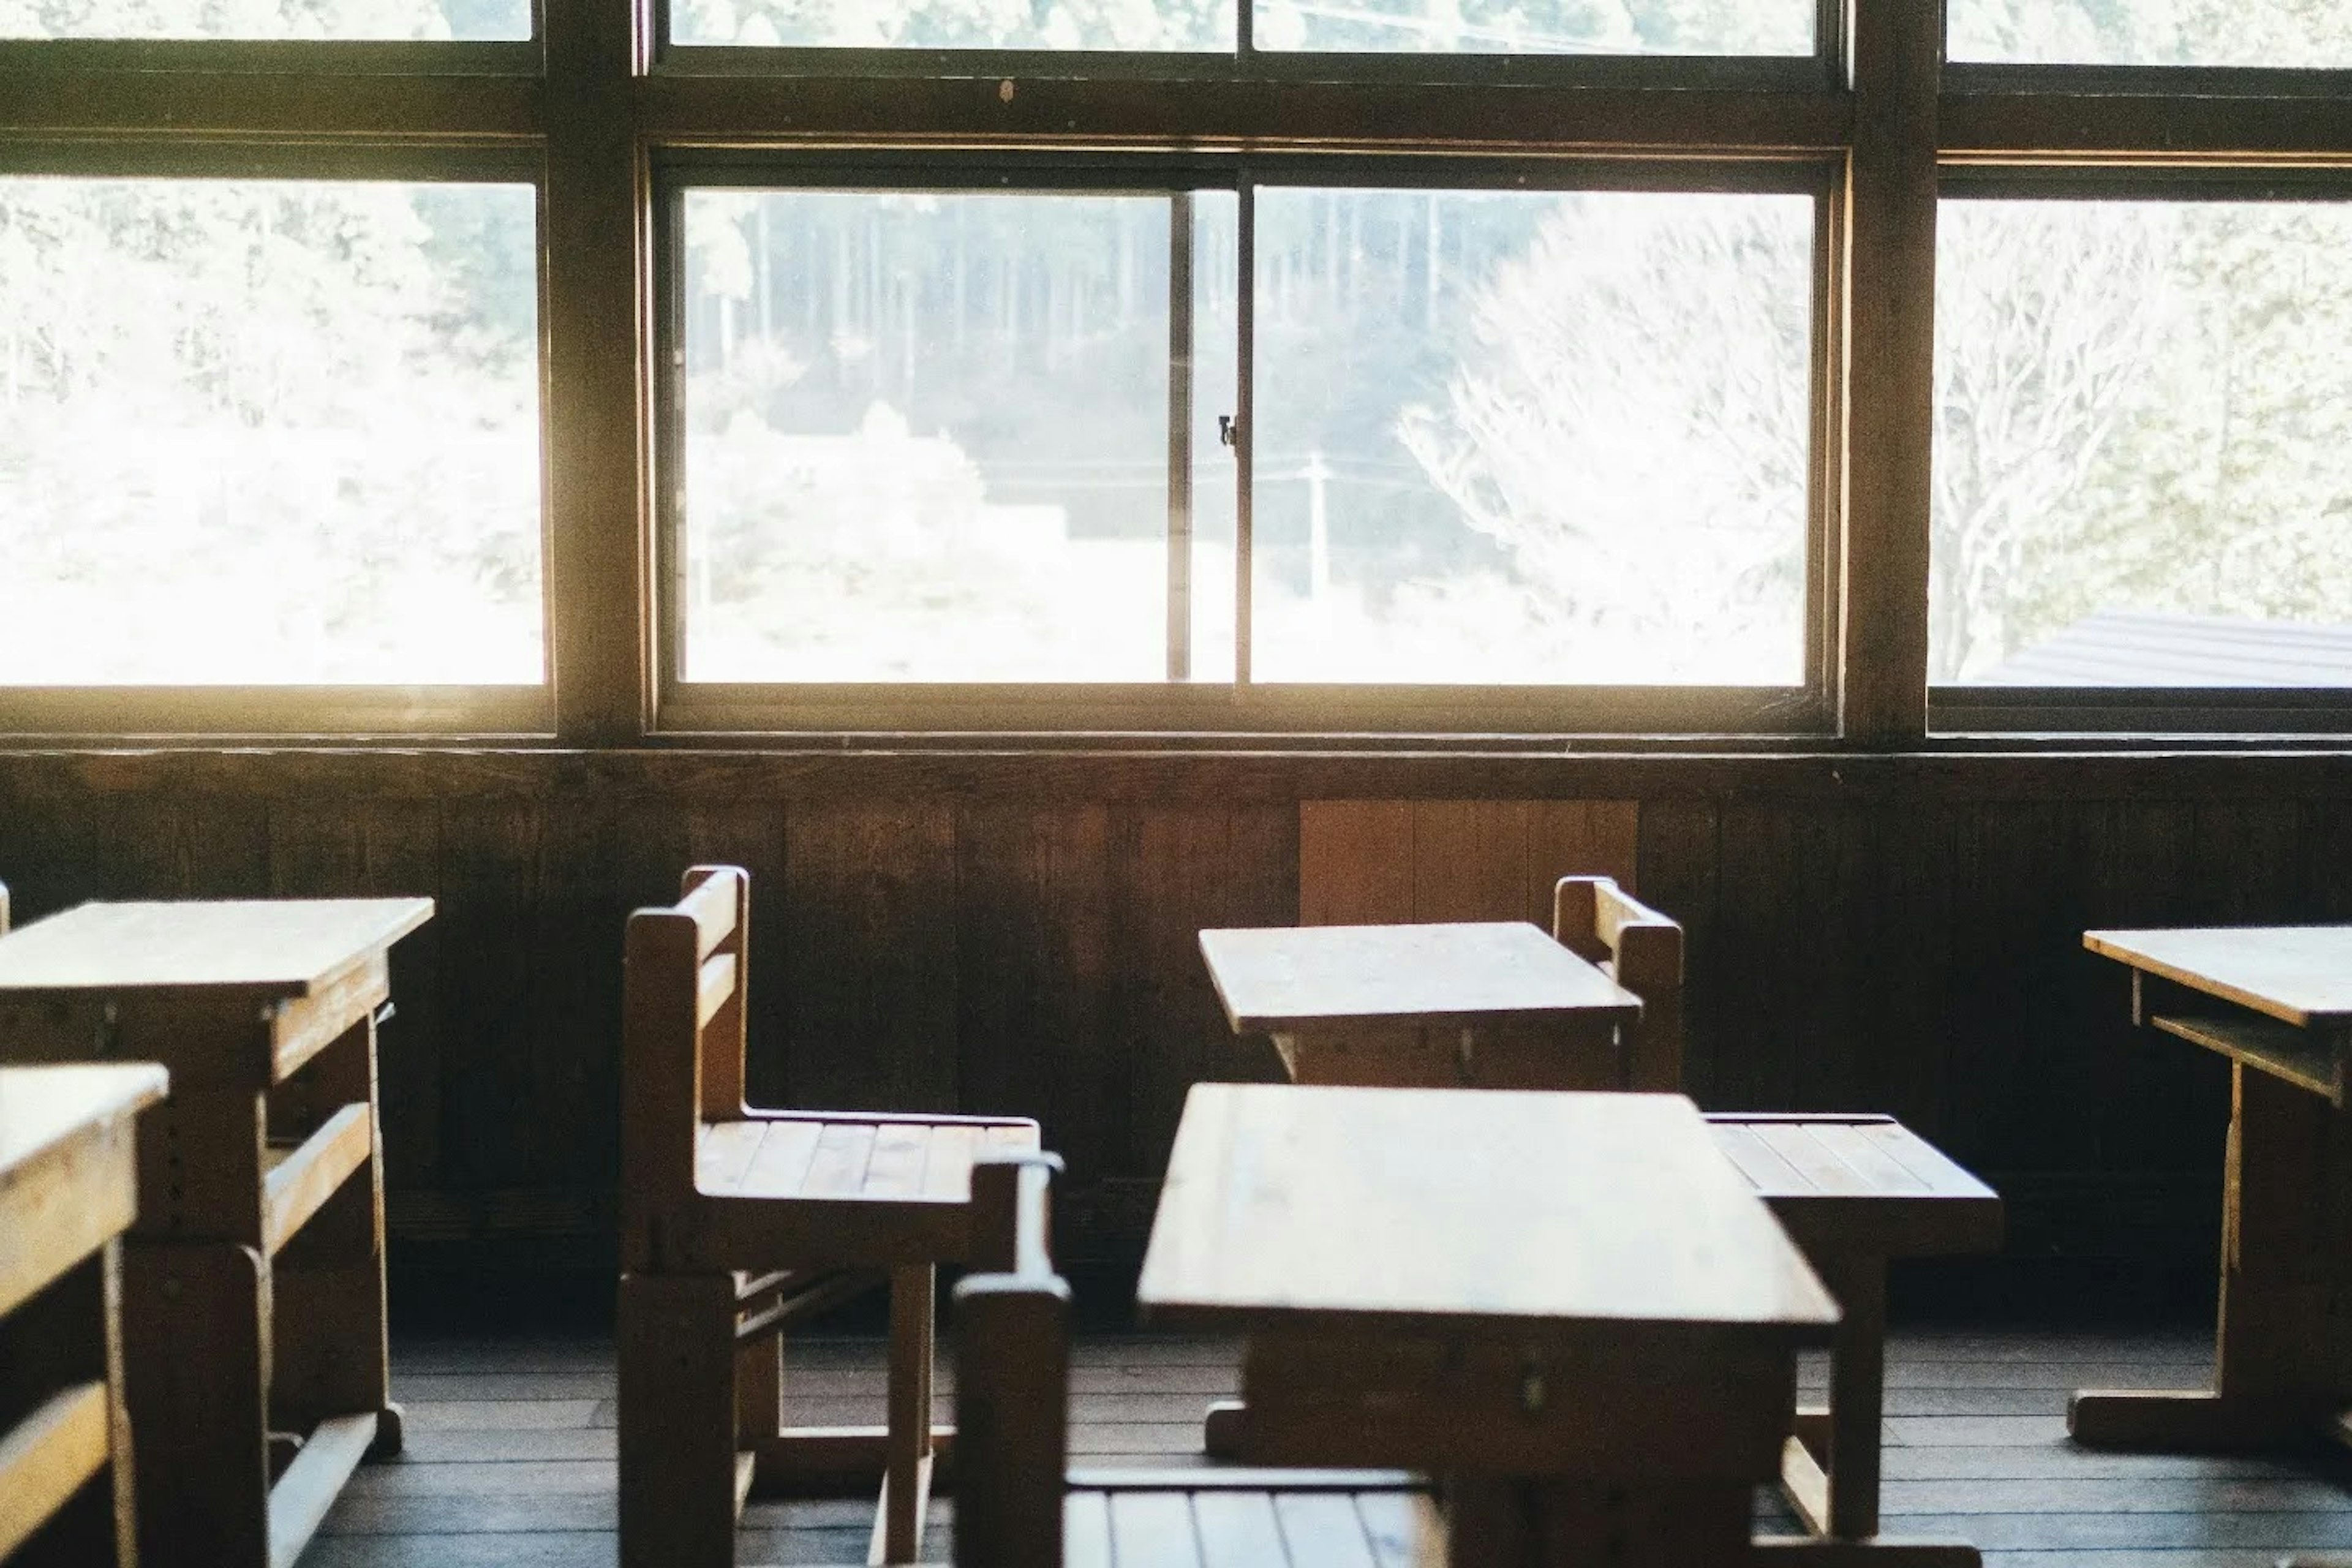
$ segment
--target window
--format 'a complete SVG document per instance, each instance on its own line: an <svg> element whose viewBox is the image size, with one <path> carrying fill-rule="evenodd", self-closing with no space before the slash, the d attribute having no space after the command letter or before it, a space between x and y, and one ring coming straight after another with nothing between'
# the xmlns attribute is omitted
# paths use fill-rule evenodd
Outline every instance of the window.
<svg viewBox="0 0 2352 1568"><path fill-rule="evenodd" d="M2105 0L1949 0L1948 55L1956 61L2027 64L2317 68L2352 67L2352 10L2336 0L2179 0L2167 4L2112 4Z"/></svg>
<svg viewBox="0 0 2352 1568"><path fill-rule="evenodd" d="M475 41L523 40L532 37L530 0L0 0L0 39L175 39L363 41Z"/></svg>
<svg viewBox="0 0 2352 1568"><path fill-rule="evenodd" d="M1669 0L1255 0L1255 46L1260 49L1517 55L1807 55L1813 52L1816 6L1809 0L1747 0L1689 4Z"/></svg>
<svg viewBox="0 0 2352 1568"><path fill-rule="evenodd" d="M984 0L669 0L670 40L677 45L803 48L1231 53L1242 47L1240 23L1250 22L1248 49L1271 53L1320 52L1514 56L1808 56L1816 50L1817 0L1244 0L1245 17L1234 0L1071 0L1009 5Z"/></svg>
<svg viewBox="0 0 2352 1568"><path fill-rule="evenodd" d="M1640 192L1549 193L1276 188L1258 192L1253 668L1260 681L1459 685L1800 686L1805 679L1813 341L1811 285L1814 207L1808 196Z"/></svg>
<svg viewBox="0 0 2352 1568"><path fill-rule="evenodd" d="M959 49L1213 51L1233 47L1234 0L1058 0L1049 5L976 3L972 0L671 0L672 41L683 45Z"/></svg>
<svg viewBox="0 0 2352 1568"><path fill-rule="evenodd" d="M704 190L685 193L685 464L683 674L708 681L1154 681L1170 675L1171 325L1172 196L1040 193Z"/></svg>
<svg viewBox="0 0 2352 1568"><path fill-rule="evenodd" d="M2351 733L2352 315L2352 6L2331 0L1950 0L1935 8L1836 0L0 0L0 735L484 735L599 746L734 734L1149 736L1160 746L1576 745L1585 739L1907 747L1991 733Z"/></svg>
<svg viewBox="0 0 2352 1568"><path fill-rule="evenodd" d="M0 518L9 519L9 570L0 577L0 684L26 687L538 686L544 680L535 193L529 185L363 181L18 176L0 187Z"/></svg>
<svg viewBox="0 0 2352 1568"><path fill-rule="evenodd" d="M1752 189L1536 190L1504 169L1489 189L1248 180L1243 191L1115 192L1109 168L1088 188L757 188L682 180L673 209L682 374L672 394L680 475L673 586L676 672L687 685L1244 685L1279 701L1281 689L1803 688L1814 667L1815 198L1807 170L1746 177Z"/></svg>
<svg viewBox="0 0 2352 1568"><path fill-rule="evenodd" d="M2012 195L1947 201L1941 222L1931 654L1935 681L1965 688L2352 688L2352 204L2317 199L2178 199L2162 184L2130 199L2034 199Z"/></svg>

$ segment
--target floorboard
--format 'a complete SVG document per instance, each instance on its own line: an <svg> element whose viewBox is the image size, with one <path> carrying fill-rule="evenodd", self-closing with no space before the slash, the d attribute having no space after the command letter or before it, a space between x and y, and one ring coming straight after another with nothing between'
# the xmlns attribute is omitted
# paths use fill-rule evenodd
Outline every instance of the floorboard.
<svg viewBox="0 0 2352 1568"><path fill-rule="evenodd" d="M2206 1377L2210 1337L1937 1331L1898 1333L1890 1348L1885 1502L1889 1531L1975 1540L1993 1568L2268 1568L2288 1551L2352 1547L2352 1468L2326 1455L2305 1459L2092 1454L2074 1449L2063 1436L2064 1397L2074 1386L2193 1385ZM361 1469L301 1563L312 1568L614 1568L614 1380L609 1342L594 1339L404 1340L394 1347L394 1389L407 1410L407 1451L398 1461ZM1074 1352L1073 1462L1200 1465L1199 1413L1206 1400L1232 1395L1237 1384L1235 1347L1219 1341L1129 1336L1084 1339ZM871 1522L870 1503L823 1501L753 1505L739 1542L743 1567L861 1563ZM878 1341L844 1338L793 1342L787 1365L797 1420L826 1424L879 1420L885 1384ZM937 1504L929 1552L943 1561L951 1543L952 1505ZM939 1416L952 1407L953 1369L942 1368ZM1822 1369L1809 1363L1802 1381L1817 1390Z"/></svg>

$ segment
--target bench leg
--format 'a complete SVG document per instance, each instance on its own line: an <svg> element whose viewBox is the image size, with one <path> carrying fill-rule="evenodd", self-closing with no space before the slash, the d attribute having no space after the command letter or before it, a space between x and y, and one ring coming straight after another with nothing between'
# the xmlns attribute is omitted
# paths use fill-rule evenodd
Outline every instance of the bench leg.
<svg viewBox="0 0 2352 1568"><path fill-rule="evenodd" d="M684 1276L623 1275L618 1300L619 1538L621 1568L732 1568L740 1508L750 1477L750 1456L739 1452L735 1281L730 1274Z"/></svg>
<svg viewBox="0 0 2352 1568"><path fill-rule="evenodd" d="M919 1557L932 1470L931 1413L937 1269L931 1264L896 1268L892 1271L886 1465L876 1536L868 1560L875 1563L912 1563Z"/></svg>
<svg viewBox="0 0 2352 1568"><path fill-rule="evenodd" d="M1843 1259L1823 1270L1826 1282L1843 1312L1832 1348L1829 1434L1823 1458L1828 1480L1829 1516L1826 1533L1848 1541L1876 1536L1879 1525L1885 1328L1885 1261L1876 1258Z"/></svg>

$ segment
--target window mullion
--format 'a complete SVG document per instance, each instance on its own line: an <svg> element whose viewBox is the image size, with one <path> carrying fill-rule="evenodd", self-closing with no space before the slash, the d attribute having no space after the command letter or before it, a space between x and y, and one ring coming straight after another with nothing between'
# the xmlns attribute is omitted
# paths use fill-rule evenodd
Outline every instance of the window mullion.
<svg viewBox="0 0 2352 1568"><path fill-rule="evenodd" d="M1255 344L1255 185L1246 167L1238 175L1236 334L1237 371L1233 433L1236 497L1235 531L1235 687L1245 688L1253 683L1254 493L1254 424Z"/></svg>

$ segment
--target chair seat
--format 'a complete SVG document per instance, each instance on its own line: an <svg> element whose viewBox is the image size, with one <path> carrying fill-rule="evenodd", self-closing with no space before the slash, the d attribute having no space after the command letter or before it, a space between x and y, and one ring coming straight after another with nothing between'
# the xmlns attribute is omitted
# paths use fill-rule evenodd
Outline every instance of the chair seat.
<svg viewBox="0 0 2352 1568"><path fill-rule="evenodd" d="M1799 1245L1812 1255L1914 1257L1985 1252L1999 1249L2002 1233L2002 1205L1999 1195L1930 1144L1891 1118L1880 1116L1771 1116L1732 1114L1708 1117L1718 1144L1769 1205Z"/></svg>
<svg viewBox="0 0 2352 1568"><path fill-rule="evenodd" d="M792 1201L895 1201L961 1205L970 1201L971 1165L983 1150L1037 1150L1039 1126L1026 1120L929 1121L868 1118L835 1120L812 1113L708 1124L701 1131L697 1157L696 1189L705 1196Z"/></svg>
<svg viewBox="0 0 2352 1568"><path fill-rule="evenodd" d="M1065 1568L1110 1568L1115 1563L1146 1563L1195 1568L1297 1568L1341 1563L1380 1564L1383 1568L1445 1568L1447 1558L1443 1520L1429 1493L1386 1476L1337 1472L1206 1472L1074 1474L1065 1505Z"/></svg>

